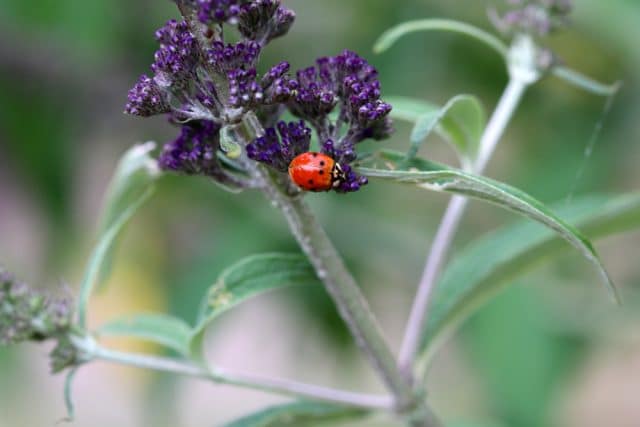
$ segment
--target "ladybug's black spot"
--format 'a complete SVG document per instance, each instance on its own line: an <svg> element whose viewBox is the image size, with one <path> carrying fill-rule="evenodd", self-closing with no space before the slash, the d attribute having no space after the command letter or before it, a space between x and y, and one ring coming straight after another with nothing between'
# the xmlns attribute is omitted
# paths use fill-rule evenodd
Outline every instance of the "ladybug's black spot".
<svg viewBox="0 0 640 427"><path fill-rule="evenodd" d="M323 175L324 174L324 170L320 170L318 173L320 174L318 175Z"/></svg>
<svg viewBox="0 0 640 427"><path fill-rule="evenodd" d="M314 183L313 179L309 179L311 180L308 180L308 183L311 185L315 184Z"/></svg>
<svg viewBox="0 0 640 427"><path fill-rule="evenodd" d="M320 161L320 166L325 166L326 162L325 164L325 161Z"/></svg>
<svg viewBox="0 0 640 427"><path fill-rule="evenodd" d="M317 152L313 152L312 155L314 158L318 156L318 153Z"/></svg>

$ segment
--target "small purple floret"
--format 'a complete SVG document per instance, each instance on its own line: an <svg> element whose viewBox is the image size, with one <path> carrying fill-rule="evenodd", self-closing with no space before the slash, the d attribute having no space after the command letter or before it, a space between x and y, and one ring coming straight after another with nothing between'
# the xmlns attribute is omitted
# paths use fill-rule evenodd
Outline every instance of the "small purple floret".
<svg viewBox="0 0 640 427"><path fill-rule="evenodd" d="M162 153L159 159L159 164L162 169L175 171L189 175L203 175L214 176L218 173L219 165L217 158L217 153L219 146L219 138L220 126L213 122L209 121L191 121L182 126L180 135L173 141L165 145Z"/></svg>
<svg viewBox="0 0 640 427"><path fill-rule="evenodd" d="M246 2L246 0L194 0L197 10L198 19L205 24L221 24L227 22L233 22L240 11L240 5Z"/></svg>
<svg viewBox="0 0 640 427"><path fill-rule="evenodd" d="M146 75L142 75L134 87L128 92L128 102L125 107L125 112L128 114L145 117L170 112L170 107L166 99L166 95L157 84L154 80L150 78Z"/></svg>
<svg viewBox="0 0 640 427"><path fill-rule="evenodd" d="M156 38L160 43L160 49L155 53L154 62L151 67L156 74L166 85L181 88L188 86L189 82L194 79L199 60L199 51L197 42L185 21L179 22L170 19L164 27L155 32Z"/></svg>
<svg viewBox="0 0 640 427"><path fill-rule="evenodd" d="M241 42L234 44L225 44L221 42L214 42L211 47L207 52L207 59L212 68L221 75L226 75L229 71L237 69L249 69L254 68L260 53L260 45L252 41L247 42Z"/></svg>
<svg viewBox="0 0 640 427"><path fill-rule="evenodd" d="M307 128L303 121L286 123L282 121L277 124L276 128L268 128L263 136L256 139L246 147L248 157L259 162L264 163L281 172L286 172L290 163L296 156L305 152L309 151L311 136L311 129Z"/></svg>

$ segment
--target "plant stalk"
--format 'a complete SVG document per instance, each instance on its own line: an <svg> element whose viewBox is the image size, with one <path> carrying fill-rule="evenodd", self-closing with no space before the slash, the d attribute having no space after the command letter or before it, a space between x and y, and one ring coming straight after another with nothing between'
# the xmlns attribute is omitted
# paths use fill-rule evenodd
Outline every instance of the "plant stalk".
<svg viewBox="0 0 640 427"><path fill-rule="evenodd" d="M292 196L284 193L282 185L260 165L254 162L246 162L246 166L254 180L261 183L260 187L268 200L281 210L293 235L313 266L319 278L336 305L339 313L347 325L358 346L370 360L374 367L396 399L396 408L405 408L413 403L413 389L400 375L395 358L386 341L375 317L351 274L346 268L341 258L324 230L300 195ZM260 136L265 132L254 114L248 114L245 121L255 136Z"/></svg>
<svg viewBox="0 0 640 427"><path fill-rule="evenodd" d="M318 277L324 285L355 340L357 345L368 358L394 397L393 409L399 414L412 413L424 414L424 427L437 427L436 423L431 421L437 419L423 400L414 391L411 384L403 378L397 366L397 362L366 300L333 244L309 207L304 201L301 194L293 195L285 193L285 185L260 165L254 162L246 162L245 166L256 182L260 182L262 191L270 202L282 211L292 233L313 266ZM244 119L254 136L260 136L265 132L256 116L250 113Z"/></svg>
<svg viewBox="0 0 640 427"><path fill-rule="evenodd" d="M210 381L219 384L224 384L238 386L300 398L339 404L374 410L389 410L393 408L393 400L390 396L366 394L335 389L277 378L220 369L209 370L191 363L169 358L116 351L97 346L84 350L89 358L142 368L182 375Z"/></svg>
<svg viewBox="0 0 640 427"><path fill-rule="evenodd" d="M454 239L459 225L469 200L461 196L453 196L442 219L430 249L414 303L411 310L399 356L399 367L404 377L413 382L413 366L420 348L421 335L428 313L428 306L435 286ZM523 96L528 85L527 81L512 76L481 138L478 156L472 166L472 173L480 174L484 171L495 149Z"/></svg>

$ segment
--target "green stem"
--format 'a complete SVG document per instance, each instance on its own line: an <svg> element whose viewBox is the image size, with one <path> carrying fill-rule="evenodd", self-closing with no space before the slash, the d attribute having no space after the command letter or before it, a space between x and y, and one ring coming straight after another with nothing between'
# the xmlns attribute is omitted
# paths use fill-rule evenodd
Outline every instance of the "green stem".
<svg viewBox="0 0 640 427"><path fill-rule="evenodd" d="M355 339L357 345L368 358L389 389L395 396L397 409L401 411L415 404L412 386L400 375L395 358L386 341L376 319L362 293L321 225L300 195L292 196L284 193L281 185L263 167L254 162L247 162L246 166L255 180L262 183L261 188L266 197L281 210L293 235L313 266L319 279L323 282L327 291L336 305L339 312ZM254 115L249 114L245 121L254 135L262 135L264 131L261 125Z"/></svg>

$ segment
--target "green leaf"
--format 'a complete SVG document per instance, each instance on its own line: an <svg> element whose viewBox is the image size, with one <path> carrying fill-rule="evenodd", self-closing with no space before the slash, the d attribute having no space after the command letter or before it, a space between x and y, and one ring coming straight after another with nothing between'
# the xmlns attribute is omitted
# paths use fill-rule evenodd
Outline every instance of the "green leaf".
<svg viewBox="0 0 640 427"><path fill-rule="evenodd" d="M391 111L390 116L394 119L400 120L411 123L415 123L420 117L426 114L436 112L440 109L438 106L427 101L409 97L395 96L391 96L389 97L385 97L385 102L389 103L393 107Z"/></svg>
<svg viewBox="0 0 640 427"><path fill-rule="evenodd" d="M616 94L622 86L622 82L617 82L613 84L607 85L594 80L589 77L569 68L561 66L552 67L552 74L557 77L574 86L595 95L604 96L612 96Z"/></svg>
<svg viewBox="0 0 640 427"><path fill-rule="evenodd" d="M492 203L517 213L543 225L556 233L575 248L594 265L601 276L605 286L614 300L619 301L614 285L590 241L571 225L564 221L543 204L527 194L517 189L502 183L483 177L451 169L423 171L408 171L359 168L361 174L374 178L380 178L397 182L417 185L428 190L453 193L474 198Z"/></svg>
<svg viewBox="0 0 640 427"><path fill-rule="evenodd" d="M225 425L224 427L314 427L328 422L345 421L361 418L368 414L366 411L342 406L323 403L309 402L302 401L270 407L261 411L234 421Z"/></svg>
<svg viewBox="0 0 640 427"><path fill-rule="evenodd" d="M80 327L86 327L86 309L91 295L98 284L105 280L108 273L112 255L117 238L125 225L137 210L151 195L154 189L153 185L159 175L156 163L149 154L156 146L152 143L146 143L134 147L124 154L111 181L105 202L103 219L97 243L88 262L82 283L78 300L78 321Z"/></svg>
<svg viewBox="0 0 640 427"><path fill-rule="evenodd" d="M190 339L190 348L192 357L199 357L206 328L220 315L246 300L269 291L291 286L304 285L321 285L312 266L304 256L296 254L271 253L251 256L244 259L224 270L215 283L210 289L203 305L203 309L197 325Z"/></svg>
<svg viewBox="0 0 640 427"><path fill-rule="evenodd" d="M99 234L105 234L119 219L124 211L134 202L146 193L159 176L159 172L156 160L150 156L150 152L155 149L155 143L150 142L134 146L125 153L120 160L109 185L104 199L103 212L99 229Z"/></svg>
<svg viewBox="0 0 640 427"><path fill-rule="evenodd" d="M376 42L374 46L374 52L381 53L387 50L401 38L410 33L421 31L447 31L462 34L473 38L485 44L493 49L506 60L509 48L497 37L483 30L472 25L457 21L444 19L425 19L421 20L408 21L391 28L383 33Z"/></svg>
<svg viewBox="0 0 640 427"><path fill-rule="evenodd" d="M445 337L468 316L510 284L512 280L543 261L555 257L567 247L558 235L535 224L528 222L519 222L490 233L471 244L454 258L445 271L435 289L421 344L422 352L421 365L425 368L431 357ZM593 196L574 201L572 205L568 207L563 203L557 208L562 217L577 225L591 236L596 238L640 227L640 193L615 197Z"/></svg>
<svg viewBox="0 0 640 427"><path fill-rule="evenodd" d="M421 145L436 127L439 127L440 133L446 140L452 144L466 169L471 165L477 154L480 140L486 124L486 115L482 104L476 97L469 95L460 95L451 99L445 106L438 110L425 113L417 119L410 138L411 145L407 155L406 161L410 160L416 156Z"/></svg>
<svg viewBox="0 0 640 427"><path fill-rule="evenodd" d="M100 327L96 332L101 336L133 337L156 343L172 349L185 356L189 354L189 341L191 333L191 329L189 325L181 319L166 315L158 314L141 314L130 317L114 320Z"/></svg>
<svg viewBox="0 0 640 427"><path fill-rule="evenodd" d="M395 150L385 149L381 149L376 152L374 158L378 158L386 164L392 163L394 169L399 169L398 165L405 163L403 170L411 170L415 169L421 171L431 171L456 170L451 166L432 161L419 157L415 157L411 159L406 164L406 156L405 154Z"/></svg>

